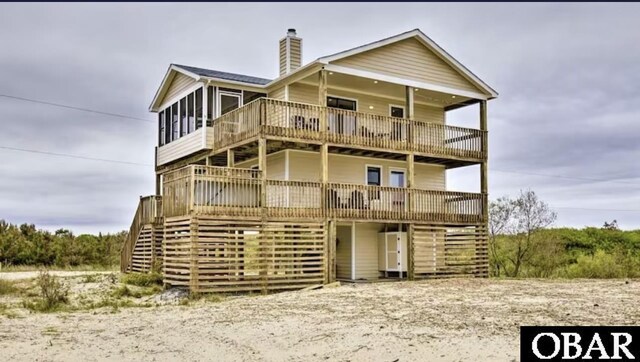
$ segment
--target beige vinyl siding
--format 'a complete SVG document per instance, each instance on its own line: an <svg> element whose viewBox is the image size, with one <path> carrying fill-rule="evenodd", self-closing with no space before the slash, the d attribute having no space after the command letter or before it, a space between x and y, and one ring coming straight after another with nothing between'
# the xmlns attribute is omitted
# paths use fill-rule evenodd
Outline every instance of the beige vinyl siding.
<svg viewBox="0 0 640 362"><path fill-rule="evenodd" d="M336 225L336 232L337 243L336 248L336 277L342 279L352 279L352 233L350 225Z"/></svg>
<svg viewBox="0 0 640 362"><path fill-rule="evenodd" d="M279 65L280 65L279 69L280 73L278 74L282 75L286 74L286 55L287 57L286 46L287 40L288 39L284 38L280 40L279 45Z"/></svg>
<svg viewBox="0 0 640 362"><path fill-rule="evenodd" d="M384 230L384 225L377 223L356 223L355 238L355 278L358 279L368 279L367 280L378 279L379 275L378 266L378 233Z"/></svg>
<svg viewBox="0 0 640 362"><path fill-rule="evenodd" d="M270 98L284 100L285 98L285 88L283 87L276 89L268 93L268 97Z"/></svg>
<svg viewBox="0 0 640 362"><path fill-rule="evenodd" d="M457 71L424 45L414 38L411 38L331 62L337 65L349 67L407 79L421 81L466 91L478 92L479 88L476 87Z"/></svg>
<svg viewBox="0 0 640 362"><path fill-rule="evenodd" d="M415 120L419 121L443 124L445 123L445 115L444 108L437 107L433 106L429 106L422 104L415 104L415 112L414 114Z"/></svg>
<svg viewBox="0 0 640 362"><path fill-rule="evenodd" d="M366 184L366 165L382 166L382 186L389 186L389 171L394 168L406 169L406 161L382 160L373 158L359 157L329 154L329 182L360 184ZM290 150L289 160L289 179L297 181L320 181L320 157L319 153ZM416 188L434 190L445 190L445 166L426 164L414 164Z"/></svg>
<svg viewBox="0 0 640 362"><path fill-rule="evenodd" d="M292 71L300 67L302 63L302 40L298 38L290 38L290 70Z"/></svg>
<svg viewBox="0 0 640 362"><path fill-rule="evenodd" d="M404 106L404 101L400 101L396 99L349 91L333 89L329 85L328 94L331 96L357 100L357 110L361 112L385 116L390 116L390 105ZM289 84L289 101L296 102L314 104L318 104L318 87L302 83ZM415 119L420 121L444 124L444 108L432 106L420 103L415 103ZM276 98L284 99L284 95Z"/></svg>
<svg viewBox="0 0 640 362"><path fill-rule="evenodd" d="M202 149L202 133L205 128L200 128L200 129L158 148L157 157L157 164L162 165L183 157L187 156Z"/></svg>
<svg viewBox="0 0 640 362"><path fill-rule="evenodd" d="M318 94L318 87L306 84L300 83L289 84L289 101L303 103L313 104L317 105L319 97Z"/></svg>
<svg viewBox="0 0 640 362"><path fill-rule="evenodd" d="M267 178L273 180L285 180L285 151L276 153L267 156ZM234 167L243 168L250 168L258 164L258 158L254 158L246 161L236 163Z"/></svg>
<svg viewBox="0 0 640 362"><path fill-rule="evenodd" d="M179 95L195 83L194 79L181 73L177 72L166 91L164 98L160 104L169 100Z"/></svg>
<svg viewBox="0 0 640 362"><path fill-rule="evenodd" d="M427 164L414 164L414 168L415 176L414 174L415 187L416 189L431 190L439 190L443 191L446 190L446 170L444 166Z"/></svg>

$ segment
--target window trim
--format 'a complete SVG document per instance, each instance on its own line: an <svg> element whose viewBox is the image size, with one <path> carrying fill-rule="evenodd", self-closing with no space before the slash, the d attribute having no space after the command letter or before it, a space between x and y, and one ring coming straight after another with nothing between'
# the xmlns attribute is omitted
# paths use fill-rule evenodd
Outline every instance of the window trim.
<svg viewBox="0 0 640 362"><path fill-rule="evenodd" d="M365 169L364 178L364 185L369 185L368 176L368 172L369 168L376 168L379 170L380 184L381 185L371 185L374 186L382 186L384 185L383 174L383 167L382 165L372 164L365 164L365 166L364 171Z"/></svg>
<svg viewBox="0 0 640 362"><path fill-rule="evenodd" d="M355 102L355 110L352 111L357 112L358 112L359 108L359 100L356 98L352 98L334 95L335 94L327 94L327 106L328 108L332 108L334 107L329 107L328 104L328 98L333 98L340 99L344 100L351 101ZM340 109L338 108L334 108L335 109Z"/></svg>
<svg viewBox="0 0 640 362"><path fill-rule="evenodd" d="M224 94L224 96L237 97L239 101L238 106L239 107L235 109L241 108L243 105L243 93L241 90L239 93L235 93L222 90L221 91L218 87L218 91L216 92L217 100L216 98L217 103L216 110L216 118L220 117L222 116L221 111L222 111L221 104L221 98Z"/></svg>
<svg viewBox="0 0 640 362"><path fill-rule="evenodd" d="M388 113L390 117L393 117L392 114L392 108L399 108L403 110L403 117L394 117L395 118L406 118L406 107L404 106L399 105L395 104L389 104L389 113Z"/></svg>
<svg viewBox="0 0 640 362"><path fill-rule="evenodd" d="M407 170L406 168L398 167L389 167L388 170L389 171L388 173L389 187L393 187L395 186L391 186L391 174L394 172L402 172L404 176L403 181L404 179L404 183L402 187L402 188L406 188L407 186Z"/></svg>

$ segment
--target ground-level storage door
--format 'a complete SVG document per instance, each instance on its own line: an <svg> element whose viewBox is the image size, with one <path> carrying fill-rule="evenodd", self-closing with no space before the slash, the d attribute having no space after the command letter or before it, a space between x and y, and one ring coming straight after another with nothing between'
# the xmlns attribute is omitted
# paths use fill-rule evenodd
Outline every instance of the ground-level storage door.
<svg viewBox="0 0 640 362"><path fill-rule="evenodd" d="M399 235L395 233L386 233L386 244L387 260L386 271L398 271L400 267L400 260Z"/></svg>

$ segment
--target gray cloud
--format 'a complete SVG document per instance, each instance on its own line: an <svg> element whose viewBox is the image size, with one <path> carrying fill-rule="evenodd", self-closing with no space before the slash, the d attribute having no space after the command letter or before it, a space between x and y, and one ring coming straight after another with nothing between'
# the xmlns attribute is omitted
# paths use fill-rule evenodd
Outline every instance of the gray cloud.
<svg viewBox="0 0 640 362"><path fill-rule="evenodd" d="M624 228L640 228L640 212L589 210L585 209L640 210L640 148L638 144L640 104L640 54L638 26L640 12L639 4L399 4L340 4L340 11L328 4L0 4L0 93L102 110L153 120L147 108L169 63L174 62L266 77L277 76L277 41L288 27L296 27L304 40L305 61L418 27L500 92L500 99L490 102L490 190L492 197L532 188L553 206L560 207L558 224L574 226L597 225L616 217ZM153 192L153 168L36 155L0 149L0 217L15 222L34 222L46 228L68 227L80 232L115 231L128 227L138 196ZM155 124L0 98L2 125L0 145L152 164ZM478 191L478 167L448 171L449 188ZM454 111L447 119L454 124L477 127L477 108ZM594 179L618 179L620 183L561 179L499 171L562 175Z"/></svg>

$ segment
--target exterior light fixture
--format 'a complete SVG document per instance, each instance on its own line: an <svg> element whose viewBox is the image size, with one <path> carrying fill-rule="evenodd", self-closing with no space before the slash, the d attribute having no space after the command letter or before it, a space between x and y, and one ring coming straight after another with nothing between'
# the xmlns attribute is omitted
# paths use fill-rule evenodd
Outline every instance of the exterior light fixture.
<svg viewBox="0 0 640 362"><path fill-rule="evenodd" d="M329 72L329 75L333 75L333 72Z"/></svg>
<svg viewBox="0 0 640 362"><path fill-rule="evenodd" d="M374 84L377 84L379 82L376 80L374 80Z"/></svg>
<svg viewBox="0 0 640 362"><path fill-rule="evenodd" d="M370 105L369 108L370 109L374 109L374 106Z"/></svg>

